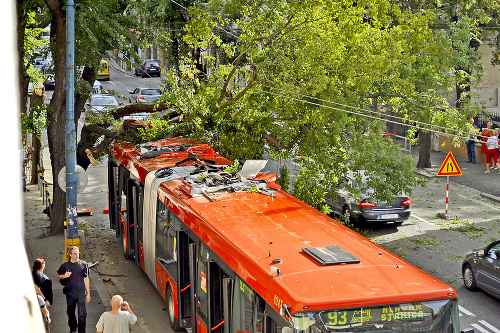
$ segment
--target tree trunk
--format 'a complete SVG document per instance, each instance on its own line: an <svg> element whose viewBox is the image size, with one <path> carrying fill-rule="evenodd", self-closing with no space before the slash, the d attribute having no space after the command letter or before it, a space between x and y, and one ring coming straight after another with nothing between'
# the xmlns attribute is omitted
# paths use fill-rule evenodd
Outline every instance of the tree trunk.
<svg viewBox="0 0 500 333"><path fill-rule="evenodd" d="M417 169L430 168L431 166L431 132L425 131L427 132L421 131L420 130L419 137L420 148L419 151L419 159L417 165Z"/></svg>
<svg viewBox="0 0 500 333"><path fill-rule="evenodd" d="M66 194L60 187L57 180L57 177L60 171L66 164L66 75L66 13L63 7L67 1L55 0L44 0L52 13L51 32L52 37L52 29L55 29L55 45L51 45L51 49L54 50L55 89L51 100L49 109L47 113L47 133L53 178L53 204L50 228L50 232L54 234L62 233L64 230L64 222L66 219ZM88 96L83 96L79 94L75 93L74 108L74 121L76 130L81 111ZM95 71L91 68L85 67L82 75L83 79L87 81L92 85L95 79Z"/></svg>
<svg viewBox="0 0 500 333"><path fill-rule="evenodd" d="M34 150L31 156L31 166L32 164L30 182L31 185L38 184L38 169L40 158L41 142L39 140L35 129L35 133L32 133L32 140L31 145ZM38 92L34 92L30 97L30 110L36 101L42 99L43 101L43 94L38 94ZM30 117L34 117L31 114Z"/></svg>
<svg viewBox="0 0 500 333"><path fill-rule="evenodd" d="M38 169L40 158L41 143L37 136L36 135L32 135L32 147L34 148L34 152L31 156L31 177L30 185L33 185L38 184Z"/></svg>
<svg viewBox="0 0 500 333"><path fill-rule="evenodd" d="M46 0L46 2L52 15L51 29L55 29L56 40L55 41L56 45L52 49L56 52L53 56L54 60L55 80L56 84L47 115L47 133L51 163L53 178L53 203L50 230L51 234L61 234L64 230L64 222L66 218L66 195L60 188L57 181L57 177L60 170L65 166L66 112L66 99L65 95L66 77L65 73L66 69L66 23L65 14L62 1Z"/></svg>
<svg viewBox="0 0 500 333"><path fill-rule="evenodd" d="M174 66L177 71L179 70L179 42L176 36L175 30L174 32L172 29L171 33L172 47L172 57L174 62Z"/></svg>
<svg viewBox="0 0 500 333"><path fill-rule="evenodd" d="M21 113L26 113L27 103L27 91L29 83L29 78L26 72L24 61L25 54L24 49L25 27L26 27L24 6L19 0L17 3L17 39L18 61L18 68L20 83L20 101Z"/></svg>

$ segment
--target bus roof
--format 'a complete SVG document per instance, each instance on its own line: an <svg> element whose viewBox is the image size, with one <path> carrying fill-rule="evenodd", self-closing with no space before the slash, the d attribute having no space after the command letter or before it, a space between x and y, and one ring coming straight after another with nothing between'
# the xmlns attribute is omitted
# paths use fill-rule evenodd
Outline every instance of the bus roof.
<svg viewBox="0 0 500 333"><path fill-rule="evenodd" d="M279 311L282 303L291 308L291 312L397 303L456 297L455 291L449 286L297 199L282 190L273 190L272 195L248 192L235 193L230 191L211 193L210 197L190 195L183 178L161 184L162 198L168 197L176 208L176 214L221 258L258 293ZM147 172L176 164L184 159L174 154L163 154L161 158L139 159L138 150L123 143L114 147L111 153L143 182ZM198 158L212 154L210 158L220 164L228 166L231 162L200 144ZM196 144L185 139L176 138L163 141L159 146ZM329 263L322 265L319 259L307 252L323 255L326 259L349 259L335 264ZM272 266L279 269L279 274L270 272Z"/></svg>

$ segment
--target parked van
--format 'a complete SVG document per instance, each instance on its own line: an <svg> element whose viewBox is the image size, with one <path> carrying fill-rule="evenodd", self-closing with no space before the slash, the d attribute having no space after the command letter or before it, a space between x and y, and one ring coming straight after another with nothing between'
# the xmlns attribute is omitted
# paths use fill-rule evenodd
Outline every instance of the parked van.
<svg viewBox="0 0 500 333"><path fill-rule="evenodd" d="M98 80L108 80L110 79L109 66L107 61L102 59L98 68L97 77Z"/></svg>

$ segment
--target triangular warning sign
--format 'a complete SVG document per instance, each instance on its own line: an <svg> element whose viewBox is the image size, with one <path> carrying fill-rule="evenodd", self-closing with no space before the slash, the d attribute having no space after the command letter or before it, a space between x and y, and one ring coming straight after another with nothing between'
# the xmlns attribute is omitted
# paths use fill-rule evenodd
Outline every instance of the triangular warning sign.
<svg viewBox="0 0 500 333"><path fill-rule="evenodd" d="M456 161L453 156L451 150L446 157L439 170L437 174L437 176L460 176L463 174L462 173Z"/></svg>

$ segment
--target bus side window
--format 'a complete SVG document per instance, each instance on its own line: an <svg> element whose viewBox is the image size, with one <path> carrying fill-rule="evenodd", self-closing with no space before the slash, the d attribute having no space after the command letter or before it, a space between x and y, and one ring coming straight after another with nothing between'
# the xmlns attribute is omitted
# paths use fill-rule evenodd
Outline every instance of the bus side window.
<svg viewBox="0 0 500 333"><path fill-rule="evenodd" d="M156 230L156 257L164 261L170 260L169 262L173 260L175 261L177 260L176 255L177 252L176 247L177 247L174 227L170 222L174 214L159 200L158 201L156 221L157 225Z"/></svg>
<svg viewBox="0 0 500 333"><path fill-rule="evenodd" d="M178 274L176 262L178 261L178 246L177 231L174 223L176 219L178 219L172 211L166 207L164 203L159 200L157 202L156 229L156 257L163 265L168 274L173 280L177 280Z"/></svg>
<svg viewBox="0 0 500 333"><path fill-rule="evenodd" d="M263 332L263 322L264 302L244 281L237 277L236 280L236 284L234 290L234 298L232 316L232 333L258 333Z"/></svg>

